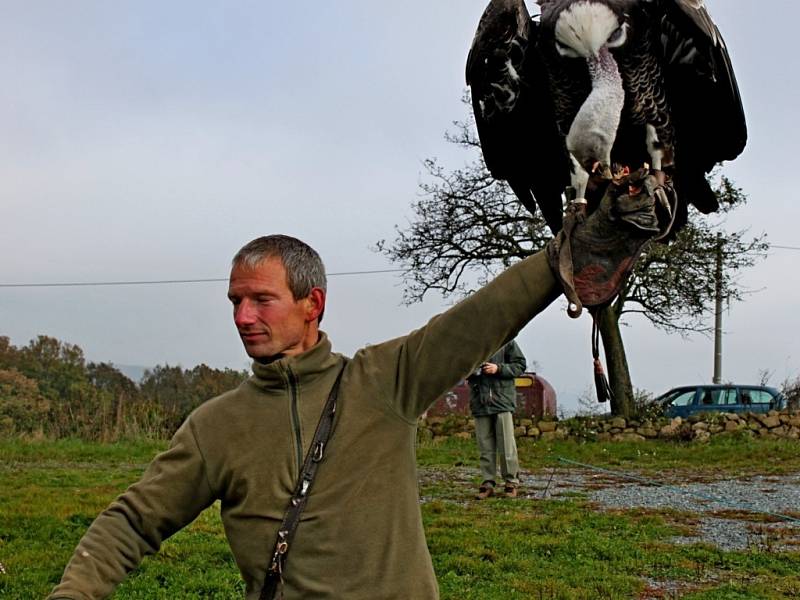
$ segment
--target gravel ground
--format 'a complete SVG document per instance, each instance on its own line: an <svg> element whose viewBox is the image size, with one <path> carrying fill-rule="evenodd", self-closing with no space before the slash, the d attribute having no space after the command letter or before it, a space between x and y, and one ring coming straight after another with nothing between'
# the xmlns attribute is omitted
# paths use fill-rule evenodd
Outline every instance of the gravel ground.
<svg viewBox="0 0 800 600"><path fill-rule="evenodd" d="M778 477L756 476L744 479L725 479L703 482L670 482L666 485L653 485L589 471L558 469L551 473L543 473L526 476L522 482L532 490L541 490L539 497L557 497L567 494L581 493L600 506L616 509L628 509L639 508L691 512L700 515L696 528L697 535L675 539L675 543L709 543L727 551L768 546L774 549L788 549L800 543L800 520L796 511L800 508L800 474ZM779 519L765 513L780 515L792 514L796 520Z"/></svg>
<svg viewBox="0 0 800 600"><path fill-rule="evenodd" d="M655 509L670 509L701 514L696 536L676 539L677 543L694 543L700 541L712 544L724 550L744 550L751 547L773 547L777 549L787 549L800 541L800 519L797 514L800 504L800 474L780 478L757 476L747 479L722 480L706 483L687 483L658 487L627 483L617 487L597 490L590 493L588 497L602 505L615 508L641 507ZM781 519L776 522L764 522L777 520L766 513L779 515L794 514L795 520ZM735 518L720 518L720 513L735 513Z"/></svg>
<svg viewBox="0 0 800 600"><path fill-rule="evenodd" d="M521 474L521 498L533 500L584 497L601 509L642 509L667 511L667 518L679 525L686 526L687 535L671 540L676 544L707 543L726 551L757 550L776 552L785 551L800 552L800 473L782 476L756 476L745 478L723 478L707 473L701 475L659 474L658 485L582 468L556 468ZM444 500L465 505L471 503L479 473L476 468L459 467L445 470L420 469L420 480L424 483L447 483ZM666 598L677 598L714 582L720 575L712 569L702 572L694 581L676 581L644 578L645 588L637 598L641 600L662 600ZM786 515L795 519L778 519L765 513ZM423 496L422 503L431 500Z"/></svg>
<svg viewBox="0 0 800 600"><path fill-rule="evenodd" d="M674 543L708 543L727 551L754 548L767 548L775 551L800 549L800 473L783 476L759 476L731 479L714 479L698 482L659 480L668 485L658 486L618 477L612 474L574 468L556 468L521 475L522 489L521 497L532 499L555 499L582 496L601 507L612 509L643 509L689 512L698 516L692 519L692 536L675 538ZM420 471L422 481L447 481L454 485L454 495L447 500L465 503L469 500L478 473L477 469L461 467L444 471L428 469ZM779 519L763 513L794 516L795 520Z"/></svg>

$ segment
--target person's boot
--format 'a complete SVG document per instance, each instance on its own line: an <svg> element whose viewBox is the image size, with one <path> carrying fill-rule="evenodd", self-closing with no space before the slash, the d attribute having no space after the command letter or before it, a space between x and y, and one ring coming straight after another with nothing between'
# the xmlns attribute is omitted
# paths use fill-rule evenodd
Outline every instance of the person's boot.
<svg viewBox="0 0 800 600"><path fill-rule="evenodd" d="M562 230L547 246L547 256L552 270L561 283L569 303L568 314L578 318L584 306L589 308L602 306L613 300L633 268L645 245L651 240L665 236L669 231L676 208L676 198L674 190L661 173L651 173L643 169L616 181L611 182L604 197L593 213L585 216L585 205L573 203L567 207Z"/></svg>
<svg viewBox="0 0 800 600"><path fill-rule="evenodd" d="M478 500L483 500L488 498L494 495L494 483L489 481L484 481L481 485L478 492L475 497Z"/></svg>
<svg viewBox="0 0 800 600"><path fill-rule="evenodd" d="M505 497L510 498L516 498L518 494L518 486L512 483L506 482L504 487L504 491Z"/></svg>

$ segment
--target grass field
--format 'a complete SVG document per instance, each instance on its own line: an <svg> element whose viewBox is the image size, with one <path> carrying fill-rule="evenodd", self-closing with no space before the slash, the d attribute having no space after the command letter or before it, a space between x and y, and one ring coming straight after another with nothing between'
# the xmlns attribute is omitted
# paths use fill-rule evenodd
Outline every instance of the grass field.
<svg viewBox="0 0 800 600"><path fill-rule="evenodd" d="M477 462L474 446L470 441L452 440L419 448L418 463L428 469L441 470L442 476L423 483L423 517L441 591L444 600L656 598L723 599L800 598L800 553L757 548L742 552L724 552L703 544L677 545L671 541L693 516L641 510L600 511L579 495L557 501L494 499L480 503L471 499L472 487L456 488L448 482L448 469ZM72 441L26 443L0 440L0 560L6 571L0 574L0 597L12 599L43 598L57 581L75 545L96 514L140 475L146 464L164 445L159 443L130 443L105 446ZM787 442L720 439L706 445L573 443L537 444L523 439L520 446L521 463L527 467L548 468L559 457L652 476L679 471L699 477L706 473L737 475L800 472L800 444ZM216 508L212 507L188 528L167 541L159 554L149 558L119 587L114 599L242 598L244 589L224 538Z"/></svg>

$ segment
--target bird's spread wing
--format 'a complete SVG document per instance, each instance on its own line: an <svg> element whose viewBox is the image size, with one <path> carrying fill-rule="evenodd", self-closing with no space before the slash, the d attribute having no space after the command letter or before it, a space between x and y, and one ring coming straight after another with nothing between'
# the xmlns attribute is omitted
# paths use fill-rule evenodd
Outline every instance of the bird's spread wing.
<svg viewBox="0 0 800 600"><path fill-rule="evenodd" d="M535 210L534 198L549 226L555 231L560 230L562 209L561 194L569 181L569 162L563 139L557 129L548 86L547 75L537 50L538 24L532 21L522 0L490 3L480 21L467 61L466 76L471 89L472 102L485 163L495 178L506 180L523 203L531 211Z"/></svg>
<svg viewBox="0 0 800 600"><path fill-rule="evenodd" d="M674 0L674 4L688 16L695 24L715 45L719 43L720 39L719 32L706 9L704 0Z"/></svg>
<svg viewBox="0 0 800 600"><path fill-rule="evenodd" d="M650 4L660 7L661 41L665 66L665 84L673 114L682 170L688 161L706 172L710 171L719 161L735 159L743 150L747 139L746 123L740 94L726 45L719 30L712 20L702 0L661 0Z"/></svg>

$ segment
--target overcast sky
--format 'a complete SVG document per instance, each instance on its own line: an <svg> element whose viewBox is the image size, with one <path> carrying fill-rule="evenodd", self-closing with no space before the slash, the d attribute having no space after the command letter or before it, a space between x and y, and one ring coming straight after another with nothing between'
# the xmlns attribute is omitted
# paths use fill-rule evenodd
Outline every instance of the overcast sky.
<svg viewBox="0 0 800 600"><path fill-rule="evenodd" d="M453 167L470 158L442 139L452 120L463 118L464 61L485 0L408 0L399 4L370 0L326 2L91 1L61 2L3 1L0 42L0 284L213 278L227 277L230 258L242 244L259 235L281 232L302 238L320 251L330 273L394 268L371 249L378 239L394 237L394 225L406 225L422 177L421 160L435 155ZM0 332L19 346L42 333L82 346L89 360L131 365L176 364L244 368L248 363L232 324L224 282L120 287L0 288ZM796 44L800 8L794 0L708 0L709 10L728 41L748 117L750 140L744 155L723 169L750 196L750 204L729 219L728 227L767 233L772 244L800 248L800 207L795 190L799 68ZM770 370L772 385L800 374L798 250L778 249L741 279L754 293L724 315L723 378L740 382L758 382L762 370ZM447 306L439 297L411 307L401 306L402 283L397 274L331 276L325 326L337 350L351 354L361 346L404 334ZM518 339L524 352L556 389L561 404L570 409L591 384L588 317L572 322L559 301L527 327ZM687 340L662 333L636 318L623 331L635 386L658 394L675 385L711 380L714 341L700 336Z"/></svg>

